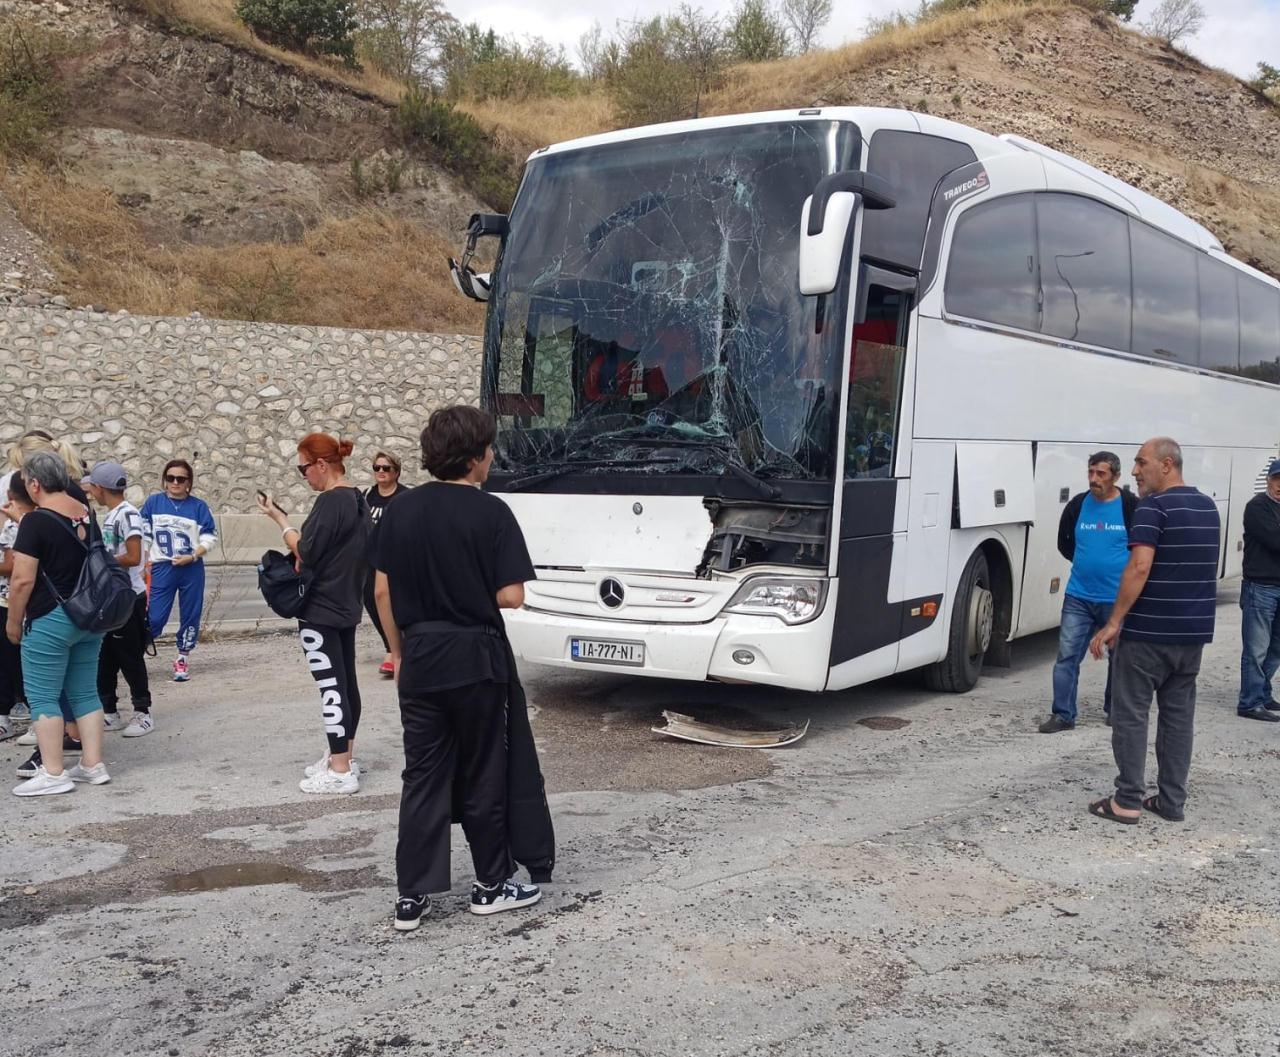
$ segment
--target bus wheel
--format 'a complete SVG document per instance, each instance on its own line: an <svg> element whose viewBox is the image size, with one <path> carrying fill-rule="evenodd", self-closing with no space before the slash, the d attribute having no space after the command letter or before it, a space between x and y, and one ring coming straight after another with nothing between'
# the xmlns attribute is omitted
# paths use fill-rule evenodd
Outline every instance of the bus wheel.
<svg viewBox="0 0 1280 1057"><path fill-rule="evenodd" d="M961 576L951 614L947 653L944 659L923 669L925 682L929 689L946 692L966 692L975 685L981 672L984 656L990 644L994 625L995 607L988 564L985 556L980 549L971 556Z"/></svg>

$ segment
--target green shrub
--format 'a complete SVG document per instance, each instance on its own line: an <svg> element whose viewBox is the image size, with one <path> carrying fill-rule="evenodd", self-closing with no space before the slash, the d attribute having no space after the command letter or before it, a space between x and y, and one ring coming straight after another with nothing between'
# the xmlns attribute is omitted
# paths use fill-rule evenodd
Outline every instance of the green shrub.
<svg viewBox="0 0 1280 1057"><path fill-rule="evenodd" d="M66 98L56 73L56 59L65 51L66 45L60 38L15 23L0 29L0 156L45 158L50 154L49 135L60 123L65 110Z"/></svg>
<svg viewBox="0 0 1280 1057"><path fill-rule="evenodd" d="M397 108L396 122L401 140L407 148L423 150L446 167L466 180L473 191L484 201L501 210L509 209L515 193L519 173L512 158L495 147L489 134L469 115L457 109L453 103L417 86L409 86Z"/></svg>
<svg viewBox="0 0 1280 1057"><path fill-rule="evenodd" d="M313 54L332 55L352 66L356 65L354 33L357 27L355 0L237 0L235 15L258 36L269 43L292 50Z"/></svg>

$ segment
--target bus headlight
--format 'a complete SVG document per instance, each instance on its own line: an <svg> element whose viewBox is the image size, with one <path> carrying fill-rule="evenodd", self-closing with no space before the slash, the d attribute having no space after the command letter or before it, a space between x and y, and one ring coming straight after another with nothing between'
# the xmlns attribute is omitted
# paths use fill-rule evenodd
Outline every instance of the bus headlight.
<svg viewBox="0 0 1280 1057"><path fill-rule="evenodd" d="M726 607L725 612L776 617L789 624L799 624L813 619L821 612L826 592L826 581L817 579L755 577L745 582L734 595Z"/></svg>

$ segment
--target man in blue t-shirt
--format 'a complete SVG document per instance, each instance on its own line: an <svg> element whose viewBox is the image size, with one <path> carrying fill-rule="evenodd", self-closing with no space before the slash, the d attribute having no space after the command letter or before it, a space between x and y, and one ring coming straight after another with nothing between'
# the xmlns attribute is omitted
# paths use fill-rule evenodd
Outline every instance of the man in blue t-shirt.
<svg viewBox="0 0 1280 1057"><path fill-rule="evenodd" d="M1113 452L1099 451L1088 458L1089 490L1072 498L1063 511L1059 526L1058 549L1073 564L1062 606L1058 655L1053 672L1053 699L1051 716L1038 726L1041 733L1054 733L1074 728L1077 716L1077 693L1079 669L1092 635L1107 623L1128 556L1128 532L1137 498L1118 487L1120 460ZM1111 705L1111 676L1109 668L1103 708L1109 717Z"/></svg>
<svg viewBox="0 0 1280 1057"><path fill-rule="evenodd" d="M1114 794L1089 804L1091 815L1126 824L1137 824L1144 808L1170 821L1182 821L1192 749L1196 685L1203 646L1213 639L1220 546L1220 519L1215 501L1182 481L1182 449L1169 437L1146 441L1136 457L1134 471L1141 499L1135 512L1129 542L1130 556L1109 621L1090 643L1090 653L1099 660L1105 648L1115 643L1112 747L1118 770ZM1156 749L1158 768L1157 795L1144 795L1149 711L1153 695L1158 697Z"/></svg>

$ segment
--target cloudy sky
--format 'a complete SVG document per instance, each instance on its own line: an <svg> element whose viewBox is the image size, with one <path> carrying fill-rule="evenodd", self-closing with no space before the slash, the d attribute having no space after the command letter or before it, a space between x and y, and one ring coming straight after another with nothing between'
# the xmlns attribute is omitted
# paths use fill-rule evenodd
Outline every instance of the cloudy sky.
<svg viewBox="0 0 1280 1057"><path fill-rule="evenodd" d="M445 0L452 13L462 21L474 21L503 35L537 35L562 46L573 59L578 39L597 20L609 31L617 18L642 18L678 7L678 0L579 0L570 6L559 0ZM1210 14L1201 34L1187 42L1187 49L1206 62L1242 76L1252 76L1260 59L1280 67L1280 0L1200 0ZM830 47L862 37L867 18L916 7L914 0L835 0L835 13L821 38L822 45ZM735 5L733 0L694 0L704 11L729 12ZM1135 22L1142 22L1159 0L1139 0Z"/></svg>

